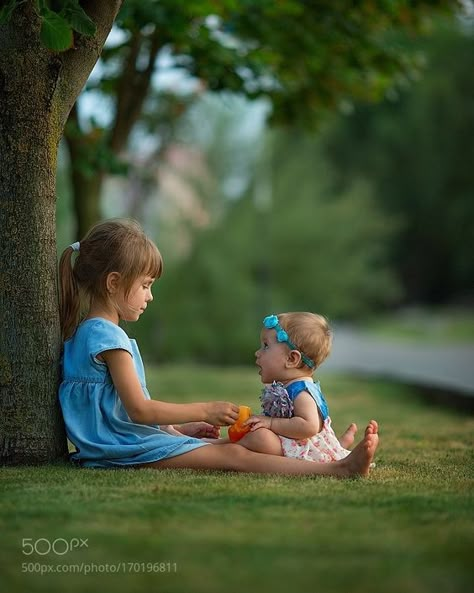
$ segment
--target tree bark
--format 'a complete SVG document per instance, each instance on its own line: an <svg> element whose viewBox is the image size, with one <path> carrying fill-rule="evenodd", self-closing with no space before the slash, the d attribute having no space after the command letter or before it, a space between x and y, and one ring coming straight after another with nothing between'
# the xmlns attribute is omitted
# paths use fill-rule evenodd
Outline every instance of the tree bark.
<svg viewBox="0 0 474 593"><path fill-rule="evenodd" d="M75 223L75 237L79 241L86 233L100 218L100 199L104 178L104 173L98 169L88 174L84 163L88 158L90 154L96 151L96 139L84 133L81 129L76 104L71 111L65 131L64 136L68 150L70 162L69 166L71 182Z"/></svg>
<svg viewBox="0 0 474 593"><path fill-rule="evenodd" d="M42 47L39 40L40 21L31 0L18 4L9 23L0 27L0 464L33 464L64 458L67 452L65 433L57 397L59 374L60 341L57 290L55 177L58 145L68 114L97 59L120 6L120 0L105 0L98 3L84 1L83 6L99 27L94 39L80 38L71 50L58 55Z"/></svg>

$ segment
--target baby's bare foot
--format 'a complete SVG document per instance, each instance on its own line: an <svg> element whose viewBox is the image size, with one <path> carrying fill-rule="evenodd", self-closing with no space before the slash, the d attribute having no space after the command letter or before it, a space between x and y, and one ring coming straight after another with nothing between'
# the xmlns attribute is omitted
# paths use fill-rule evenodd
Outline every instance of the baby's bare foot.
<svg viewBox="0 0 474 593"><path fill-rule="evenodd" d="M378 434L378 425L377 421L373 420L371 420L368 424L365 431L365 435L372 434Z"/></svg>
<svg viewBox="0 0 474 593"><path fill-rule="evenodd" d="M348 476L367 476L377 448L379 440L378 433L378 426L377 422L372 420L368 425L366 429L364 438L342 462L344 469Z"/></svg>
<svg viewBox="0 0 474 593"><path fill-rule="evenodd" d="M351 423L344 433L343 433L339 439L340 444L347 449L353 445L355 437L357 430L357 426L355 423Z"/></svg>

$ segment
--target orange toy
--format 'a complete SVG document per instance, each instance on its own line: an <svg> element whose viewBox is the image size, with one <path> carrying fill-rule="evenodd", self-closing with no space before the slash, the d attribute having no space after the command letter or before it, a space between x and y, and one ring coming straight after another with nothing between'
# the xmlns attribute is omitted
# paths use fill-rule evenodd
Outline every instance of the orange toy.
<svg viewBox="0 0 474 593"><path fill-rule="evenodd" d="M239 406L239 416L237 420L233 425L229 427L228 432L228 436L231 442L235 442L239 441L250 429L250 427L241 425L251 416L251 408L247 406Z"/></svg>

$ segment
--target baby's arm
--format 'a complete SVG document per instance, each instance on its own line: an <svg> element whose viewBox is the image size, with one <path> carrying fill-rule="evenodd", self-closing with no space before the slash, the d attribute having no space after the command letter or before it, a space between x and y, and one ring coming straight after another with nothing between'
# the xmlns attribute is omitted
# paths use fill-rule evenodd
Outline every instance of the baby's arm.
<svg viewBox="0 0 474 593"><path fill-rule="evenodd" d="M290 438L300 439L312 437L320 431L322 427L322 423L317 406L314 400L308 392L304 391L298 395L294 401L294 416L291 418L282 418L263 416L253 416L243 424L251 426L251 432L260 428L267 428L271 430L276 434Z"/></svg>
<svg viewBox="0 0 474 593"><path fill-rule="evenodd" d="M178 431L179 436L184 435L204 439L204 438L214 440L219 438L220 434L220 427L212 425L206 422L190 422L179 425L175 425L173 428L177 433ZM164 428L161 426L162 430Z"/></svg>
<svg viewBox="0 0 474 593"><path fill-rule="evenodd" d="M177 428L170 424L166 425L165 425L160 424L160 429L166 432L175 436L183 436L184 433L181 433Z"/></svg>
<svg viewBox="0 0 474 593"><path fill-rule="evenodd" d="M229 402L207 402L180 404L145 399L143 392L131 355L125 350L116 349L102 352L99 357L107 364L114 385L127 413L132 421L141 424L154 424L165 425L180 424L195 421L204 421L214 425L231 425L237 420L239 410L238 406Z"/></svg>

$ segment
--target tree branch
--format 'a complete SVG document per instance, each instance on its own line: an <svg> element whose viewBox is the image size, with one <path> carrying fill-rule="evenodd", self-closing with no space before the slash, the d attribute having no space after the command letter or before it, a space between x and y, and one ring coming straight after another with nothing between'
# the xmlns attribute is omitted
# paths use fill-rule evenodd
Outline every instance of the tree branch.
<svg viewBox="0 0 474 593"><path fill-rule="evenodd" d="M116 116L111 136L110 147L115 153L119 153L124 147L133 126L139 118L150 86L157 54L161 46L156 32L149 38L145 38L138 32L132 40L130 52L118 87ZM147 64L144 69L139 69L137 62L139 55L143 50L146 43L150 44Z"/></svg>
<svg viewBox="0 0 474 593"><path fill-rule="evenodd" d="M60 127L64 125L70 111L100 55L108 35L112 27L117 14L124 0L82 0L81 6L96 25L97 31L94 37L78 36L75 47L62 54L62 66L61 79L58 85L58 114Z"/></svg>

